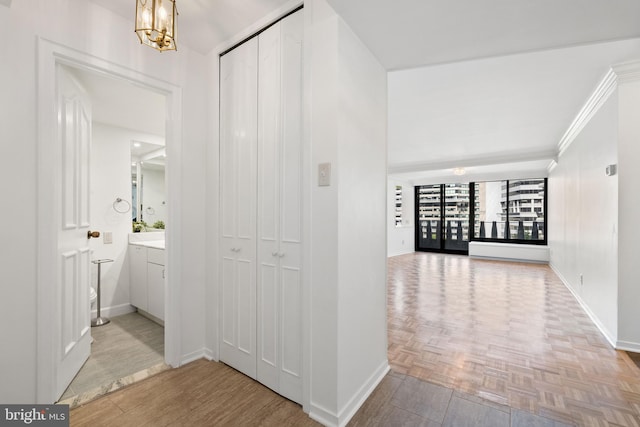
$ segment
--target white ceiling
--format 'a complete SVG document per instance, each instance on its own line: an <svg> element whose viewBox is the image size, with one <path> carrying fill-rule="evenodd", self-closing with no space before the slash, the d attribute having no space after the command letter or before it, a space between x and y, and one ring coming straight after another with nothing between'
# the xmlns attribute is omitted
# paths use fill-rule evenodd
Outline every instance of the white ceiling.
<svg viewBox="0 0 640 427"><path fill-rule="evenodd" d="M444 175L451 175L451 169L458 167L500 165L503 169L509 162L514 171L522 171L521 162L545 160L547 165L556 157L560 140L589 96L611 65L640 57L640 39L636 39L569 48L506 56L391 72L389 74L389 101L388 160L391 173L441 170ZM541 167L539 174L546 174L546 167Z"/></svg>
<svg viewBox="0 0 640 427"><path fill-rule="evenodd" d="M389 171L402 172L420 180L419 171L426 173L426 179L434 179L435 172L452 177L451 168L459 166L483 168L494 166L498 171L523 170L524 164L540 166L554 157L559 140L608 67L616 62L640 56L639 40L617 43L602 43L640 37L640 0L455 0L327 0L389 72ZM178 46L186 46L204 54L239 35L265 18L295 4L295 0L178 0L179 21ZM90 0L132 21L133 26L136 0Z"/></svg>
<svg viewBox="0 0 640 427"><path fill-rule="evenodd" d="M327 0L378 58L388 70L399 69L561 47L640 36L640 0L616 0L612 1L594 0L459 0L452 1L430 0Z"/></svg>

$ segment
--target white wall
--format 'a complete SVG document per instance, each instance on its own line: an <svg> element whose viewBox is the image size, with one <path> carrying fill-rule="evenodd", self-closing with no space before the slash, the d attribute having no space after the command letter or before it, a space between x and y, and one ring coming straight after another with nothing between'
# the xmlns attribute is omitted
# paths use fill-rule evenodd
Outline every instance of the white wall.
<svg viewBox="0 0 640 427"><path fill-rule="evenodd" d="M618 164L619 168L618 181L618 222L620 232L618 239L618 323L618 348L640 352L640 311L639 307L640 297L640 286L638 286L640 274L640 265L638 261L638 243L640 239L639 223L640 219L640 197L638 197L638 183L640 183L640 169L638 165L640 161L640 83L636 77L634 81L620 84L618 90L619 113L618 118Z"/></svg>
<svg viewBox="0 0 640 427"><path fill-rule="evenodd" d="M413 183L389 178L387 186L387 217L386 221L387 225L387 256L390 257L414 252L415 248L415 229L414 225L415 219L415 196ZM402 186L402 226L396 226L395 221L395 186Z"/></svg>
<svg viewBox="0 0 640 427"><path fill-rule="evenodd" d="M618 176L605 176L605 166L618 163L618 96L614 93L606 102L559 159L557 167L550 173L548 196L548 242L551 249L550 264L584 306L611 342L615 343L618 333L618 199ZM580 281L581 274L583 278L583 285Z"/></svg>
<svg viewBox="0 0 640 427"><path fill-rule="evenodd" d="M2 132L0 193L14 209L3 209L0 217L7 226L2 228L1 241L12 243L2 245L2 295L0 299L0 335L3 341L0 357L0 401L6 403L27 403L36 401L36 260L38 237L36 212L38 208L36 181L37 127L36 41L38 36L171 83L182 89L182 125L181 146L174 149L181 154L183 172L180 193L183 207L179 226L181 247L177 248L181 271L179 296L183 306L180 331L182 338L180 352L184 357L204 351L204 291L205 269L204 248L205 240L201 225L205 223L203 181L205 166L205 146L209 139L207 124L209 114L207 100L202 91L208 86L209 63L207 58L184 47L179 51L162 54L139 44L132 30L134 20L123 18L84 0L25 0L12 3L10 8L0 7L0 34L7 40L11 40L0 53L0 88L2 95L0 115Z"/></svg>
<svg viewBox="0 0 640 427"><path fill-rule="evenodd" d="M304 264L310 271L310 396L310 416L328 424L342 425L347 422L387 370L386 344L386 72L348 27L323 0L316 0L305 3L305 12L311 21L305 36L307 40L305 56L310 59L310 81L307 94L310 98L310 121L305 124L310 145L311 167L307 172L311 178L310 201L310 262ZM316 180L318 163L330 162L333 167L330 187L319 187Z"/></svg>
<svg viewBox="0 0 640 427"><path fill-rule="evenodd" d="M94 122L92 129L90 193L91 200L90 211L92 229L101 231L101 237L90 241L93 259L113 259L114 263L106 263L101 265L101 309L104 315L113 315L110 309L114 308L119 312L128 308L130 302L129 293L129 265L127 257L128 236L131 231L131 211L124 213L116 212L113 205L116 197L131 202L131 158L130 147L132 136L131 131ZM97 267L92 264L92 285L97 291ZM104 244L105 232L111 232L113 244ZM115 206L121 210L127 206L124 202Z"/></svg>

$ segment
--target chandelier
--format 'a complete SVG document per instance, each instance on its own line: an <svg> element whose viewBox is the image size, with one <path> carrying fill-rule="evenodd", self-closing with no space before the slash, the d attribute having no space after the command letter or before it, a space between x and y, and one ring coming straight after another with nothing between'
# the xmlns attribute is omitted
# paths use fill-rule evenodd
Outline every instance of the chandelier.
<svg viewBox="0 0 640 427"><path fill-rule="evenodd" d="M136 0L136 24L135 31L139 38L141 43L147 45L160 51L171 50L177 50L175 39L176 35L176 16L178 15L175 3L175 0Z"/></svg>

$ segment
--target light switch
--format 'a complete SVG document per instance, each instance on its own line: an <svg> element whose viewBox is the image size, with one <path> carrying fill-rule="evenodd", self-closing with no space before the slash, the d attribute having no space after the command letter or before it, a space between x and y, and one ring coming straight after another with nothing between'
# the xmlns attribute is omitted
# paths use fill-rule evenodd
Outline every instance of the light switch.
<svg viewBox="0 0 640 427"><path fill-rule="evenodd" d="M103 233L103 243L106 244L111 244L113 243L112 238L112 232L108 231Z"/></svg>
<svg viewBox="0 0 640 427"><path fill-rule="evenodd" d="M318 186L330 186L331 178L331 163L323 163L318 165Z"/></svg>

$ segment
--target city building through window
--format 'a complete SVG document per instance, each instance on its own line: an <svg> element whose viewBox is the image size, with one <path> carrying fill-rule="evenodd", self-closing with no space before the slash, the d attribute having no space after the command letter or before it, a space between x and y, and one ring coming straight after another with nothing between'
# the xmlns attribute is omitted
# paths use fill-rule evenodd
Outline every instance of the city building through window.
<svg viewBox="0 0 640 427"><path fill-rule="evenodd" d="M417 186L415 190L416 200L416 250L439 251L458 253L468 253L468 245L470 240L512 243L546 244L547 237L546 226L546 179L524 179L514 180L428 185Z"/></svg>

